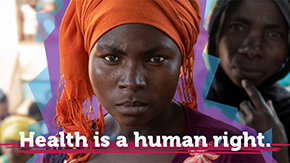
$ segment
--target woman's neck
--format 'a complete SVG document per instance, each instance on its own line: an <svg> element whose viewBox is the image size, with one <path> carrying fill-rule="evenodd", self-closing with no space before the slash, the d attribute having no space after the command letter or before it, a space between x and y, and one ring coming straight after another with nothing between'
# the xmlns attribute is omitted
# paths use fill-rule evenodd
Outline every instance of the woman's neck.
<svg viewBox="0 0 290 163"><path fill-rule="evenodd" d="M177 103L172 101L170 104L163 112L153 119L146 124L142 126L135 127L131 127L125 126L117 122L112 116L108 114L105 118L105 129L104 134L110 136L110 141L115 142L118 136L122 135L126 136L128 142L133 142L135 138L133 132L138 130L139 134L139 135L143 135L145 136L150 135L154 136L159 135L176 135L183 136L186 130L186 117L185 112L183 108L180 104Z"/></svg>

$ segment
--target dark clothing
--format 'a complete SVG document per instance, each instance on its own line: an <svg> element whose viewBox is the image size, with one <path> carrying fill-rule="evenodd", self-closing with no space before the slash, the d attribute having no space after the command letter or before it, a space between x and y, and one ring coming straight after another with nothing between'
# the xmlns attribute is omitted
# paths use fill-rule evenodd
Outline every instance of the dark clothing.
<svg viewBox="0 0 290 163"><path fill-rule="evenodd" d="M228 77L223 71L220 67L219 67L208 94L207 99L224 104L236 107L238 108L241 102L245 100L251 101L248 96L244 89L236 86ZM268 86L268 87L261 89L258 86L258 89L262 95L265 101L270 100L272 100L273 104L274 107L279 118L283 124L287 135L288 143L290 142L290 94L287 90L276 83L273 84Z"/></svg>

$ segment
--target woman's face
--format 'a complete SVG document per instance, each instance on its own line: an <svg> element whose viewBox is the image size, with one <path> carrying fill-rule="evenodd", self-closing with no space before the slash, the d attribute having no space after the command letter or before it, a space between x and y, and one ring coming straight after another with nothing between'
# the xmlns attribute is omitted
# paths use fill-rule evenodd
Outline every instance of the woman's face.
<svg viewBox="0 0 290 163"><path fill-rule="evenodd" d="M152 120L166 109L170 108L170 104L175 93L179 77L182 57L178 47L171 38L156 28L147 25L137 24L126 24L114 28L102 36L96 43L90 54L89 67L89 75L92 86L96 96L102 105L120 124L131 127L135 127L144 125Z"/></svg>
<svg viewBox="0 0 290 163"><path fill-rule="evenodd" d="M218 55L221 60L220 64L224 71L234 84L241 87L241 82L244 78L251 82L256 86L259 85L280 69L288 54L288 27L284 18L278 7L274 1L259 1L245 0L238 3L238 6L230 8L225 17L223 26L220 32L218 43Z"/></svg>

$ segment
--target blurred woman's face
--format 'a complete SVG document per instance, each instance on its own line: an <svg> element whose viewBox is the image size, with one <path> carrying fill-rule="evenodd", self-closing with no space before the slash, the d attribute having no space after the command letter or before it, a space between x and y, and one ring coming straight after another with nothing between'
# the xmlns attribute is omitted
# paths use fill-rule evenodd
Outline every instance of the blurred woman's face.
<svg viewBox="0 0 290 163"><path fill-rule="evenodd" d="M4 120L5 117L9 114L8 111L8 102L0 102L0 123L3 119Z"/></svg>
<svg viewBox="0 0 290 163"><path fill-rule="evenodd" d="M152 120L165 110L170 107L171 102L176 90L177 84L179 78L182 56L178 47L173 40L161 31L151 26L140 24L125 24L117 27L104 34L96 43L90 55L89 66L89 75L92 86L96 96L102 105L110 114L116 120L124 126L135 127L144 125Z"/></svg>
<svg viewBox="0 0 290 163"><path fill-rule="evenodd" d="M227 75L235 85L240 86L243 79L246 79L251 82L256 86L259 85L280 69L288 54L288 27L284 17L275 2L270 0L266 1L261 1L243 0L245 1L233 2L234 3L238 3L238 6L230 7L225 16L224 23L221 28L218 43L218 55L221 60L220 64Z"/></svg>
<svg viewBox="0 0 290 163"><path fill-rule="evenodd" d="M33 155L34 154L28 154L15 152L13 151L24 150L29 150L29 148L5 148L9 146L3 146L2 144L1 149L1 150L6 157L7 157L8 161L9 162L16 163L20 163L28 161ZM20 143L20 141L12 140L6 140L2 143Z"/></svg>

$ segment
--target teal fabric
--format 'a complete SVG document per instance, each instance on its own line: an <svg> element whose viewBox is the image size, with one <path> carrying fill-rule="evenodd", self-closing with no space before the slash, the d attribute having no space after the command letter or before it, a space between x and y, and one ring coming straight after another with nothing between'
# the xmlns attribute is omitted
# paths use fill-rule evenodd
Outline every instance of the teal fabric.
<svg viewBox="0 0 290 163"><path fill-rule="evenodd" d="M8 163L7 157L5 155L1 155L3 156L0 156L0 161L1 159L2 163Z"/></svg>
<svg viewBox="0 0 290 163"><path fill-rule="evenodd" d="M279 84L284 87L290 86L290 73L288 73L284 78L278 81Z"/></svg>

